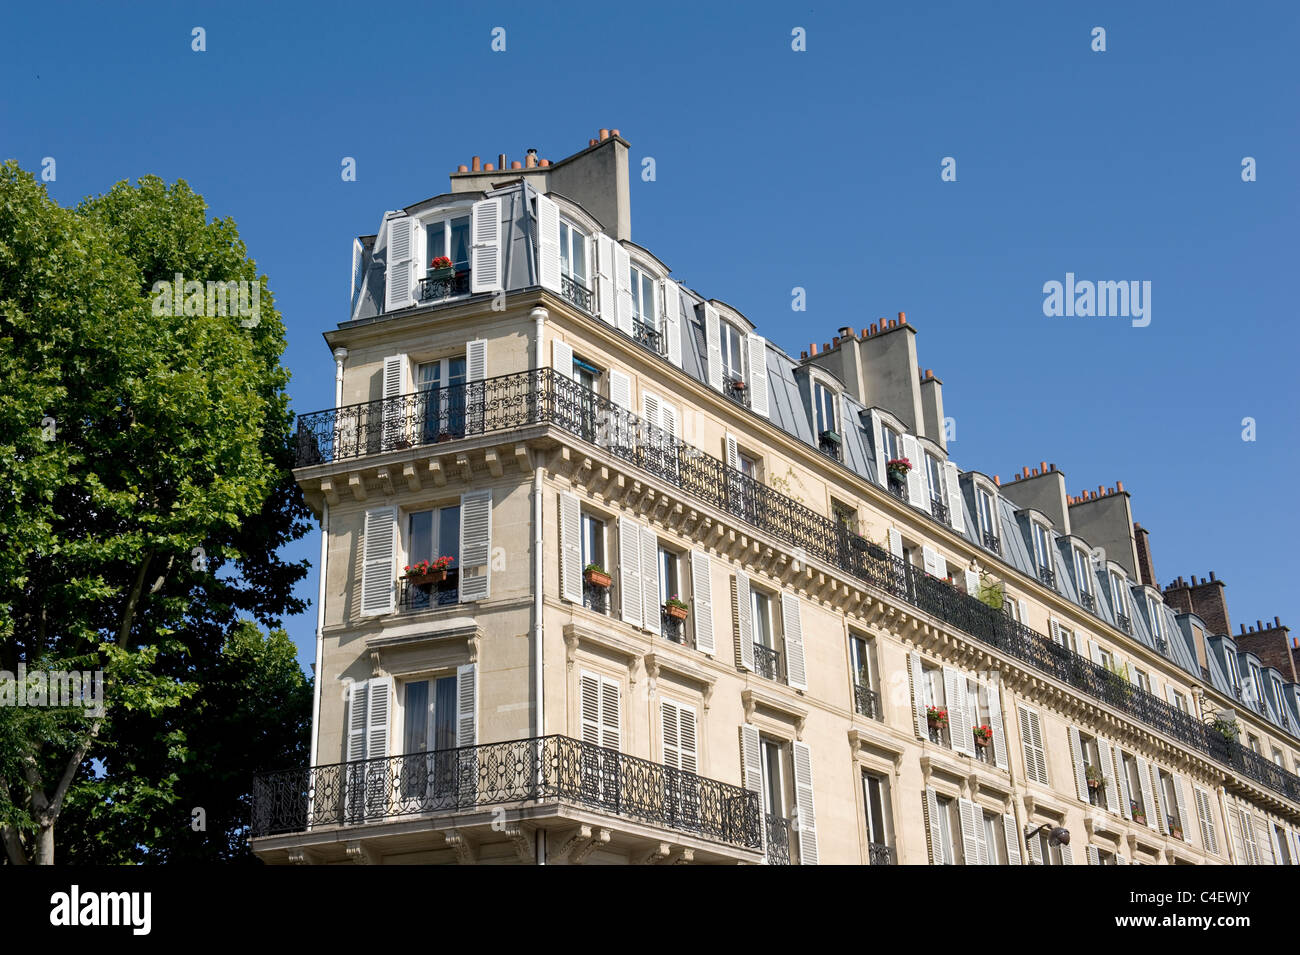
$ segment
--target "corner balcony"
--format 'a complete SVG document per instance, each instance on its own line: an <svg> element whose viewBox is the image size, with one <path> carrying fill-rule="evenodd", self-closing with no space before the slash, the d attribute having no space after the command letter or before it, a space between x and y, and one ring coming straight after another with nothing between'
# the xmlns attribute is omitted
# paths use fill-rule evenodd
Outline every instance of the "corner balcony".
<svg viewBox="0 0 1300 955"><path fill-rule="evenodd" d="M668 856L675 845L679 861L758 861L762 837L758 795L746 789L559 735L266 773L254 778L251 834L254 851L266 861L333 862L357 855L376 862L387 856L454 848L459 861L476 861L475 854L490 854L489 846L512 848L521 862L533 862L531 831L544 828L558 837L547 861L577 861L596 848L636 856Z"/></svg>

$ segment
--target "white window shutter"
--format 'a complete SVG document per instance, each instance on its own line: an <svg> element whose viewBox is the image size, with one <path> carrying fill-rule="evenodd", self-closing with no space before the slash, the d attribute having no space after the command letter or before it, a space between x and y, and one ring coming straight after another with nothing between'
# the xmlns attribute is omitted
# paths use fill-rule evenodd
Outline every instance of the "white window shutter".
<svg viewBox="0 0 1300 955"><path fill-rule="evenodd" d="M560 219L558 206L547 197L539 194L536 198L538 225L538 272L541 286L558 294L561 290Z"/></svg>
<svg viewBox="0 0 1300 955"><path fill-rule="evenodd" d="M1059 623L1053 618L1049 616L1049 629L1051 638L1054 643L1061 644L1062 642Z"/></svg>
<svg viewBox="0 0 1300 955"><path fill-rule="evenodd" d="M405 215L387 220L388 231L385 300L385 312L392 312L414 304L414 289L417 272L415 259L416 249L416 220Z"/></svg>
<svg viewBox="0 0 1300 955"><path fill-rule="evenodd" d="M1183 832L1183 841L1191 843L1191 827L1186 807L1184 785L1182 777L1178 775L1173 775L1172 780L1176 804L1177 817Z"/></svg>
<svg viewBox="0 0 1300 955"><path fill-rule="evenodd" d="M892 555L900 560L904 559L903 539L901 533L896 529L892 527L888 529L888 535L889 548Z"/></svg>
<svg viewBox="0 0 1300 955"><path fill-rule="evenodd" d="M663 753L662 760L665 766L676 769L681 769L680 748L680 734L677 704L666 700L661 700L661 728Z"/></svg>
<svg viewBox="0 0 1300 955"><path fill-rule="evenodd" d="M501 241L501 200L497 197L474 202L472 213L471 288L471 292L497 291L503 288Z"/></svg>
<svg viewBox="0 0 1300 955"><path fill-rule="evenodd" d="M945 462L943 466L944 470L945 489L949 513L949 522L953 529L959 533L965 533L962 496L960 488L958 468L951 462Z"/></svg>
<svg viewBox="0 0 1300 955"><path fill-rule="evenodd" d="M361 615L366 616L392 613L394 606L396 548L395 544L396 522L396 510L392 507L384 507L366 511L364 529L363 558L361 594Z"/></svg>
<svg viewBox="0 0 1300 955"><path fill-rule="evenodd" d="M1024 752L1026 777L1044 785L1049 785L1040 720L1037 712L1022 706L1017 706L1021 733L1022 748Z"/></svg>
<svg viewBox="0 0 1300 955"><path fill-rule="evenodd" d="M1000 685L996 683L986 684L990 715L990 726L993 736L992 744L996 766L1005 770L1009 768L1002 713L1002 706Z"/></svg>
<svg viewBox="0 0 1300 955"><path fill-rule="evenodd" d="M987 839L982 809L976 804L975 809L975 823L977 854L975 865L993 865L992 853L996 850L988 844Z"/></svg>
<svg viewBox="0 0 1300 955"><path fill-rule="evenodd" d="M1166 693L1166 701L1172 706L1176 706L1175 696L1174 695L1175 691L1173 686L1167 683L1165 687Z"/></svg>
<svg viewBox="0 0 1300 955"><path fill-rule="evenodd" d="M945 865L943 850L941 823L938 808L937 792L931 787L926 787L924 791L924 799L923 804L929 852L930 865Z"/></svg>
<svg viewBox="0 0 1300 955"><path fill-rule="evenodd" d="M652 527L646 526L641 531L642 612L643 628L653 632L659 629L661 613L659 571L659 555L657 534Z"/></svg>
<svg viewBox="0 0 1300 955"><path fill-rule="evenodd" d="M680 289L675 281L666 278L661 282L660 295L663 305L663 315L664 319L662 331L667 345L667 356L670 362L680 368L682 364L682 342L681 335L682 317Z"/></svg>
<svg viewBox="0 0 1300 955"><path fill-rule="evenodd" d="M405 352L385 357L383 369L382 394L384 401L382 407L382 450L391 450L410 438L405 403L401 398L408 393L410 380L409 359Z"/></svg>
<svg viewBox="0 0 1300 955"><path fill-rule="evenodd" d="M1008 864L1018 866L1022 864L1022 858L1020 850L1019 833L1014 814L1006 813L1002 816L1007 850Z"/></svg>
<svg viewBox="0 0 1300 955"><path fill-rule="evenodd" d="M615 266L614 241L605 233L598 233L596 244L597 257L596 268L597 287L599 303L599 316L606 324L617 326L618 298L615 283Z"/></svg>
<svg viewBox="0 0 1300 955"><path fill-rule="evenodd" d="M931 576L942 579L946 579L946 562L939 552L928 545L923 545L922 550L924 571Z"/></svg>
<svg viewBox="0 0 1300 955"><path fill-rule="evenodd" d="M964 577L965 587L968 595L974 597L978 598L980 588L979 575L975 571L965 570Z"/></svg>
<svg viewBox="0 0 1300 955"><path fill-rule="evenodd" d="M369 681L363 680L351 683L348 698L348 717L347 762L366 760L367 750L367 726Z"/></svg>
<svg viewBox="0 0 1300 955"><path fill-rule="evenodd" d="M366 756L368 760L382 759L389 755L389 745L392 699L392 677L382 676L369 679Z"/></svg>
<svg viewBox="0 0 1300 955"><path fill-rule="evenodd" d="M919 653L913 651L908 654L908 670L914 718L914 727L916 736L921 739L929 739L925 696L922 683L925 677Z"/></svg>
<svg viewBox="0 0 1300 955"><path fill-rule="evenodd" d="M1125 767L1121 749L1117 745L1112 748L1115 776L1117 780L1120 803L1120 811L1125 819L1132 819L1131 795L1129 787L1129 780Z"/></svg>
<svg viewBox="0 0 1300 955"><path fill-rule="evenodd" d="M737 441L733 434L727 433L724 438L725 454L727 467L735 471L740 471L740 461Z"/></svg>
<svg viewBox="0 0 1300 955"><path fill-rule="evenodd" d="M645 423L657 428L661 426L661 402L657 395L642 389L642 418Z"/></svg>
<svg viewBox="0 0 1300 955"><path fill-rule="evenodd" d="M782 597L783 627L787 665L787 679L788 685L797 689L807 689L807 683L804 646L802 633L800 604L797 595L783 592Z"/></svg>
<svg viewBox="0 0 1300 955"><path fill-rule="evenodd" d="M581 605L583 599L581 549L581 506L578 496L563 491L559 496L560 502L560 572L561 594L564 599Z"/></svg>
<svg viewBox="0 0 1300 955"><path fill-rule="evenodd" d="M680 767L683 771L693 773L698 772L698 743L696 727L696 714L694 708L684 705L678 705L678 716Z"/></svg>
<svg viewBox="0 0 1300 955"><path fill-rule="evenodd" d="M964 798L958 798L958 808L960 819L964 865L971 865L979 864L978 834L982 826L977 820L977 811L974 803Z"/></svg>
<svg viewBox="0 0 1300 955"><path fill-rule="evenodd" d="M1110 745L1106 740L1098 739L1097 744L1101 772L1105 781L1103 793L1108 811L1115 813L1119 813L1119 795Z"/></svg>
<svg viewBox="0 0 1300 955"><path fill-rule="evenodd" d="M810 748L801 742L795 740L792 744L796 805L801 865L818 865L818 851L812 765Z"/></svg>
<svg viewBox="0 0 1300 955"><path fill-rule="evenodd" d="M349 316L353 315L364 277L364 247L359 239L354 238L352 245L352 260Z"/></svg>
<svg viewBox="0 0 1300 955"><path fill-rule="evenodd" d="M972 722L967 714L967 691L965 675L955 668L943 666L944 689L949 721L949 736L953 749L974 756L974 747Z"/></svg>
<svg viewBox="0 0 1300 955"><path fill-rule="evenodd" d="M600 678L593 674L584 671L580 673L580 725L582 742L598 747L601 743L600 696Z"/></svg>
<svg viewBox="0 0 1300 955"><path fill-rule="evenodd" d="M1229 806L1227 810L1227 822L1231 844L1234 856L1233 860L1236 865L1247 865L1252 863L1252 859L1245 846L1241 822L1236 806Z"/></svg>
<svg viewBox="0 0 1300 955"><path fill-rule="evenodd" d="M621 712L620 687L618 683L607 678L601 678L601 746L609 749L621 750Z"/></svg>
<svg viewBox="0 0 1300 955"><path fill-rule="evenodd" d="M679 438L681 431L679 423L680 418L677 408L673 405L662 403L660 406L660 411L661 421L660 426L663 431L675 438Z"/></svg>
<svg viewBox="0 0 1300 955"><path fill-rule="evenodd" d="M1063 865L1073 865L1072 848L1068 845L1062 844L1059 848Z"/></svg>
<svg viewBox="0 0 1300 955"><path fill-rule="evenodd" d="M747 383L751 410L765 417L769 417L769 391L768 372L766 362L766 340L761 336L750 334L746 336L748 371L749 379Z"/></svg>
<svg viewBox="0 0 1300 955"><path fill-rule="evenodd" d="M1194 799L1197 809L1203 848L1208 852L1218 855L1217 837L1215 831L1208 792L1200 787L1194 787Z"/></svg>
<svg viewBox="0 0 1300 955"><path fill-rule="evenodd" d="M460 556L459 560L460 578L459 585L461 602L471 602L485 600L490 596L490 570L492 523L492 491L488 489L461 494Z"/></svg>
<svg viewBox="0 0 1300 955"><path fill-rule="evenodd" d="M1166 816L1166 808L1163 804L1165 800L1164 794L1160 784L1159 771L1154 763L1149 763L1148 768L1151 791L1153 795L1153 806L1159 831L1163 834L1170 834Z"/></svg>
<svg viewBox="0 0 1300 955"><path fill-rule="evenodd" d="M1101 649L1099 645L1093 641L1089 641L1090 654L1092 662L1100 666L1104 666L1103 660L1101 656Z"/></svg>
<svg viewBox="0 0 1300 955"><path fill-rule="evenodd" d="M1074 770L1078 798L1086 804L1089 800L1089 794L1085 771L1084 751L1083 751L1080 733L1077 727L1072 726L1068 728L1068 736Z"/></svg>
<svg viewBox="0 0 1300 955"><path fill-rule="evenodd" d="M1087 857L1087 864L1090 865L1097 866L1101 865L1100 854L1097 847L1090 845L1086 847Z"/></svg>
<svg viewBox="0 0 1300 955"><path fill-rule="evenodd" d="M716 308L706 302L703 306L706 338L707 379L710 386L719 391L723 388L722 371L722 361L720 327L720 318Z"/></svg>
<svg viewBox="0 0 1300 955"><path fill-rule="evenodd" d="M613 244L614 260L614 276L617 299L616 323L618 328L628 335L633 335L633 302L630 287L630 258L626 250L617 242Z"/></svg>
<svg viewBox="0 0 1300 955"><path fill-rule="evenodd" d="M619 534L620 606L622 620L637 627L642 626L643 594L641 578L641 569L640 524L621 516L618 521Z"/></svg>
<svg viewBox="0 0 1300 955"><path fill-rule="evenodd" d="M567 378L573 379L573 371L574 351L570 345L558 339L553 339L552 358L552 366L556 372Z"/></svg>
<svg viewBox="0 0 1300 955"><path fill-rule="evenodd" d="M736 599L735 612L737 647L737 663L744 669L751 672L755 669L751 603L751 590L749 578L745 574L737 572L733 577Z"/></svg>
<svg viewBox="0 0 1300 955"><path fill-rule="evenodd" d="M1043 865L1044 861L1042 856L1041 845L1041 841L1036 834L1027 838L1027 846L1029 861L1028 865Z"/></svg>
<svg viewBox="0 0 1300 955"><path fill-rule="evenodd" d="M929 511L929 502L924 492L924 481L923 477L924 465L920 458L919 445L915 437L909 434L902 434L901 441L904 456L907 457L912 466L906 477L909 503L916 507Z"/></svg>
<svg viewBox="0 0 1300 955"><path fill-rule="evenodd" d="M758 808L758 825L764 862L766 862L766 828L763 806L762 763L760 737L757 728L750 724L746 723L739 726L742 772L744 787L755 795Z"/></svg>
<svg viewBox="0 0 1300 955"><path fill-rule="evenodd" d="M714 620L712 603L711 570L708 555L700 551L691 551L691 558L693 618L696 648L707 654L715 654Z"/></svg>
<svg viewBox="0 0 1300 955"><path fill-rule="evenodd" d="M1150 767L1147 761L1139 755L1136 759L1138 778L1144 813L1146 817L1148 828L1157 829L1156 810L1151 784Z"/></svg>
<svg viewBox="0 0 1300 955"><path fill-rule="evenodd" d="M466 380L470 382L484 380L487 375L486 360L487 342L484 338L467 341L466 354Z"/></svg>
<svg viewBox="0 0 1300 955"><path fill-rule="evenodd" d="M876 480L879 485L888 488L887 463L888 459L885 452L883 422L878 412L873 409L869 413L871 422L873 449L876 460Z"/></svg>
<svg viewBox="0 0 1300 955"><path fill-rule="evenodd" d="M630 376L620 370L611 368L608 373L609 377L610 398L611 402L628 411L632 411L631 381Z"/></svg>
<svg viewBox="0 0 1300 955"><path fill-rule="evenodd" d="M468 747L478 745L477 727L477 664L466 664L457 667L457 747Z"/></svg>
<svg viewBox="0 0 1300 955"><path fill-rule="evenodd" d="M1028 609L1027 602L1023 599L1017 599L1017 604L1018 618L1019 622L1027 626Z"/></svg>

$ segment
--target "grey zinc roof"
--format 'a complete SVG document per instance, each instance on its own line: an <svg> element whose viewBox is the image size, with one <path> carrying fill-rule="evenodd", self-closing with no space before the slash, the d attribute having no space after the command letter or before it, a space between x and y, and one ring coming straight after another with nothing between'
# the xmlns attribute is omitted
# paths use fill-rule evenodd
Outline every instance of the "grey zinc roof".
<svg viewBox="0 0 1300 955"><path fill-rule="evenodd" d="M1162 615L1167 639L1168 651L1166 655L1185 671L1199 679L1202 675L1191 640L1191 632L1186 632L1178 625L1177 614L1163 602L1158 608L1158 612Z"/></svg>
<svg viewBox="0 0 1300 955"><path fill-rule="evenodd" d="M769 417L778 427L808 444L815 444L807 405L795 376L796 363L774 346L769 343L766 349L769 395Z"/></svg>
<svg viewBox="0 0 1300 955"><path fill-rule="evenodd" d="M1003 496L999 495L997 500L1001 530L1003 560L1025 575L1037 579L1037 574L1029 555L1016 513L1017 508Z"/></svg>
<svg viewBox="0 0 1300 955"><path fill-rule="evenodd" d="M845 393L842 398L841 413L841 429L845 464L858 475L871 482L878 483L877 464L869 427L863 422L863 414L868 409Z"/></svg>

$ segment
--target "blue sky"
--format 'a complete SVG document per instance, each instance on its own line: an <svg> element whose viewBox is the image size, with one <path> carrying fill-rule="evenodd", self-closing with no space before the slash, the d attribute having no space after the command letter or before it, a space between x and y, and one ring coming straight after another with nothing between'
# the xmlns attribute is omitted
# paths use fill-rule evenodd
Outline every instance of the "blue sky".
<svg viewBox="0 0 1300 955"><path fill-rule="evenodd" d="M190 182L217 215L234 217L288 324L293 405L301 413L332 404L332 360L319 334L346 317L351 237L375 232L383 212L447 190L447 173L472 156L521 158L529 146L554 160L581 149L600 127L618 127L632 146L633 239L661 257L686 285L737 306L791 353L903 309L917 329L920 363L941 377L958 440L949 449L961 466L1001 475L1048 460L1066 472L1070 494L1121 480L1132 493L1135 518L1150 530L1160 583L1212 569L1226 582L1234 624L1264 617L1300 626L1292 544L1297 536L1296 236L1300 135L1296 120L1300 10L1295 4L874 3L846 5L409 4L398 13L360 4L92 3L11 7L0 42L0 154L36 171L46 155L58 162L50 194L65 205L146 173ZM1121 318L1045 318L1042 285L1069 272L1082 279L1151 281L1151 324L1142 329ZM288 624L306 664L312 656L315 608ZM807 312L790 311L791 287L807 289ZM341 181L342 157L356 157L358 181ZM940 161L956 159L957 182L940 181ZM1258 181L1241 181L1244 156L1257 159ZM1093 27L1105 27L1107 52L1091 51ZM638 179L643 157L655 158L656 181ZM191 51L193 27L205 28L207 52ZM506 51L491 51L492 28L506 28ZM1242 441L1242 418L1256 419L1257 441ZM807 51L791 50L793 28L805 28ZM294 550L316 560L316 535ZM301 590L315 600L315 572Z"/></svg>

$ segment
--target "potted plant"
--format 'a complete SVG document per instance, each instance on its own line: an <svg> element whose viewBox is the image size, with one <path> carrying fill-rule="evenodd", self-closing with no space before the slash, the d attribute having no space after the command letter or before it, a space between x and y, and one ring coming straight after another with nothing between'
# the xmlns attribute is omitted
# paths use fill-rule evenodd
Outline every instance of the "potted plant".
<svg viewBox="0 0 1300 955"><path fill-rule="evenodd" d="M612 579L597 563L589 563L584 570L584 578L588 584L603 590L611 587Z"/></svg>
<svg viewBox="0 0 1300 955"><path fill-rule="evenodd" d="M890 459L887 463L886 468L890 479L897 483L905 483L907 478L908 473L912 470L912 465L909 459L905 457Z"/></svg>
<svg viewBox="0 0 1300 955"><path fill-rule="evenodd" d="M1089 764L1085 766L1085 776L1089 789L1100 791L1104 789L1105 783L1105 779L1103 774L1099 767Z"/></svg>
<svg viewBox="0 0 1300 955"><path fill-rule="evenodd" d="M404 569L404 577L408 582L417 585L440 583L446 579L448 570L454 561L454 557L443 555L432 561L424 560L412 565L407 565Z"/></svg>
<svg viewBox="0 0 1300 955"><path fill-rule="evenodd" d="M931 729L936 730L940 730L948 726L948 709L941 707L927 706L927 721Z"/></svg>
<svg viewBox="0 0 1300 955"><path fill-rule="evenodd" d="M1237 741L1239 734L1237 720L1230 718L1216 717L1212 725L1213 729L1220 733L1227 741Z"/></svg>
<svg viewBox="0 0 1300 955"><path fill-rule="evenodd" d="M829 429L821 432L819 437L823 440L838 445L842 443L842 439L838 432Z"/></svg>
<svg viewBox="0 0 1300 955"><path fill-rule="evenodd" d="M747 386L744 380L737 379L730 382L731 389L735 391L742 392L746 389Z"/></svg>
<svg viewBox="0 0 1300 955"><path fill-rule="evenodd" d="M667 601L663 607L668 616L681 621L687 620L688 614L688 605L674 594Z"/></svg>
<svg viewBox="0 0 1300 955"><path fill-rule="evenodd" d="M1134 822L1142 825L1146 825L1146 820L1144 808L1135 800L1130 800L1130 806L1131 812Z"/></svg>
<svg viewBox="0 0 1300 955"><path fill-rule="evenodd" d="M982 748L987 747L992 743L992 733L990 725L979 725L973 727L973 734L976 745Z"/></svg>
<svg viewBox="0 0 1300 955"><path fill-rule="evenodd" d="M1176 825L1172 826L1172 836L1177 839L1183 839L1183 831L1181 826Z"/></svg>
<svg viewBox="0 0 1300 955"><path fill-rule="evenodd" d="M450 258L446 256L438 256L431 261L429 277L435 279L449 279L454 277L455 271L453 264Z"/></svg>

